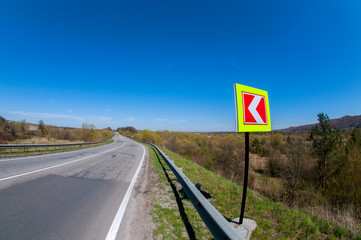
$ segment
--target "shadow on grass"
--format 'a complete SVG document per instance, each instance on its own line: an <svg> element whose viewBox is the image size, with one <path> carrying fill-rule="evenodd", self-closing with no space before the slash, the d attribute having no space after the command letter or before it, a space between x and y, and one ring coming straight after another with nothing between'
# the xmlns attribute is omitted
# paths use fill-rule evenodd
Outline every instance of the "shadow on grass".
<svg viewBox="0 0 361 240"><path fill-rule="evenodd" d="M161 164L162 168L170 186L171 186L173 192L176 199L176 203L177 203L180 214L183 222L186 228L187 232L189 236L189 239L194 240L196 239L195 233L193 228L189 221L183 205L182 199L177 190L175 184L174 186L173 181L177 181L177 179L171 179L167 171L168 169L165 168L163 163L162 162L160 157L159 156L157 151L152 147L152 149L155 153L160 164Z"/></svg>
<svg viewBox="0 0 361 240"><path fill-rule="evenodd" d="M208 199L212 198L212 195L209 193L200 189L201 187L201 185L197 183L195 185L196 187L205 198ZM181 193L182 199L189 200L189 199L186 193L183 188L179 191L180 195Z"/></svg>

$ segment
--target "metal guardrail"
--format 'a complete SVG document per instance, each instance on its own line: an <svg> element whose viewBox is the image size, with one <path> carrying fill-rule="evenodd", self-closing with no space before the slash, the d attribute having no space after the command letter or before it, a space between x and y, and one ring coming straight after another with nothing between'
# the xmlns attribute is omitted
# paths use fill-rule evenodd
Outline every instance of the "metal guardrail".
<svg viewBox="0 0 361 240"><path fill-rule="evenodd" d="M188 197L211 232L216 239L223 239L242 240L246 239L233 227L203 195L188 178L175 164L164 152L155 145L147 142L142 142L148 144L154 147L159 152L161 156L168 166L172 171L179 181Z"/></svg>
<svg viewBox="0 0 361 240"><path fill-rule="evenodd" d="M56 150L56 147L77 146L81 147L81 146L85 145L89 145L105 143L112 141L113 140L107 140L109 141L93 142L80 143L62 144L0 144L0 149L9 149L11 153L12 149L23 149L24 152L26 150L24 149L35 148L37 151L37 148L44 148L47 150L48 147L54 147Z"/></svg>

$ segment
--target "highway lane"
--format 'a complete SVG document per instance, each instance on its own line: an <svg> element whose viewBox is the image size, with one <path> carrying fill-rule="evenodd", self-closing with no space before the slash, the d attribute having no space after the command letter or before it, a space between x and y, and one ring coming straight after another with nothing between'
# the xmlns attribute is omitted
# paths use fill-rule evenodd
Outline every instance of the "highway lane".
<svg viewBox="0 0 361 240"><path fill-rule="evenodd" d="M115 143L94 148L34 157L0 160L0 239L107 239L111 239L115 237L128 200L130 195L129 186L134 185L134 175L139 169L145 154L145 148L138 144L123 137L117 137Z"/></svg>

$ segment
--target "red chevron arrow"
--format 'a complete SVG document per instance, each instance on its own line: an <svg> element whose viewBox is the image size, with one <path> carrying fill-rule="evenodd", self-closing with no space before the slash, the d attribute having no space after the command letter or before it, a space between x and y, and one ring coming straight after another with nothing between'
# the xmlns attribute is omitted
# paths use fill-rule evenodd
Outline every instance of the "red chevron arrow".
<svg viewBox="0 0 361 240"><path fill-rule="evenodd" d="M265 96L253 94L252 93L242 92L243 100L244 120L244 124L247 125L266 125L267 123L266 107L265 100Z"/></svg>

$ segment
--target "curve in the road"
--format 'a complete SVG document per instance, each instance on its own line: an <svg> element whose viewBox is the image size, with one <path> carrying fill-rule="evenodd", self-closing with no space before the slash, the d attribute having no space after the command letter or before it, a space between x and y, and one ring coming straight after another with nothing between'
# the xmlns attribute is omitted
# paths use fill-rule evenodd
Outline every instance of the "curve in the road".
<svg viewBox="0 0 361 240"><path fill-rule="evenodd" d="M5 160L0 161L0 239L55 239L100 239L115 240L138 175L145 159L146 150L143 146L128 139L117 138L116 145L111 144L98 148L68 152L25 158Z"/></svg>

